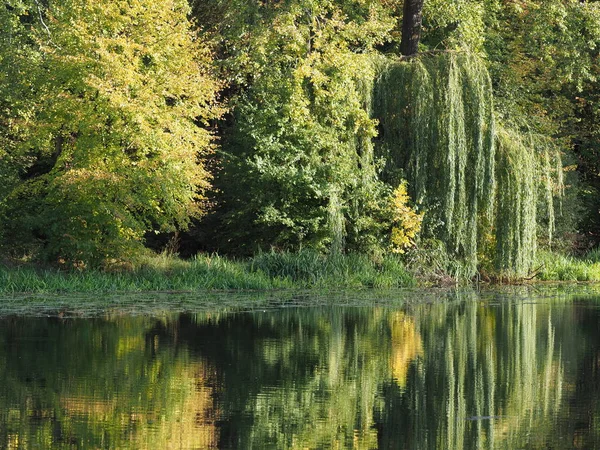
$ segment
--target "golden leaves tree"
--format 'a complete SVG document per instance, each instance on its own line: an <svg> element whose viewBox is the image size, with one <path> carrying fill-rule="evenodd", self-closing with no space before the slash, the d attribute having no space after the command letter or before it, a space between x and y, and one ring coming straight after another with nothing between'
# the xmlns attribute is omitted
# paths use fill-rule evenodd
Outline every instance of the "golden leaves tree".
<svg viewBox="0 0 600 450"><path fill-rule="evenodd" d="M215 106L215 94L219 86L210 74L211 54L192 32L187 18L188 6L184 0L131 0L126 5L114 0L51 2L46 9L34 0L28 2L12 1L0 8L1 22L10 26L11 34L2 36L0 65L4 76L0 81L0 93L11 93L1 106L6 113L0 131L4 156L16 162L17 175L0 200L0 209L4 210L5 241L21 242L20 251L33 251L52 260L61 259L86 263L99 263L131 256L141 245L145 232L166 231L186 225L190 217L201 213L202 195L209 182L209 175L201 163L212 146L207 124L220 113Z"/></svg>

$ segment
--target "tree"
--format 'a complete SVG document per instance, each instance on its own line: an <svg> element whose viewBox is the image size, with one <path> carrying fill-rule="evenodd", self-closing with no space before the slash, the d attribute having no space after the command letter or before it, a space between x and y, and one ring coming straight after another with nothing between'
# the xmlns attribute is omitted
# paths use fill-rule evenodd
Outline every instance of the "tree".
<svg viewBox="0 0 600 450"><path fill-rule="evenodd" d="M557 234L561 238L557 243L570 251L575 246L588 245L586 236L597 243L600 220L598 197L598 150L600 142L596 124L600 115L597 101L600 46L600 4L593 2L580 3L576 0L528 0L518 4L488 0L485 13L485 48L493 81L498 117L518 128L551 137L564 156L565 164L571 171L565 172L565 184L574 187L566 192L567 199L559 204L557 219ZM561 166L553 169L560 178L563 170ZM554 184L555 191L560 191L560 184Z"/></svg>
<svg viewBox="0 0 600 450"><path fill-rule="evenodd" d="M111 0L91 2L76 0L53 2L44 10L38 1L13 1L0 7L0 22L10 24L11 33L2 34L0 46L0 72L7 75L0 80L3 116L0 142L13 170L1 165L2 178L12 177L9 190L1 192L0 205L4 211L5 242L11 243L15 251L32 252L49 259L98 264L116 258L130 258L133 251L140 250L145 232L185 226L191 216L202 213L202 199L210 178L202 163L211 146L211 136L206 126L220 113L214 102L218 84L211 74L211 54L190 30L187 3L182 0L131 1L126 8Z"/></svg>
<svg viewBox="0 0 600 450"><path fill-rule="evenodd" d="M426 54L407 60L389 59L377 78L374 91L373 114L380 123L377 151L387 161L384 179L392 185L397 185L402 177L406 177L409 183L411 197L426 210L423 225L425 236L441 240L455 258L465 263L467 274L474 275L478 261L478 247L481 235L479 226L486 217L490 219L493 215L495 176L495 151L492 89L488 72L480 59L470 54L449 52L431 55Z"/></svg>
<svg viewBox="0 0 600 450"><path fill-rule="evenodd" d="M402 38L400 48L402 55L407 56L411 56L417 53L421 34L422 16L422 12L424 0L404 0L402 27Z"/></svg>
<svg viewBox="0 0 600 450"><path fill-rule="evenodd" d="M222 169L214 182L221 191L217 198L220 203L220 248L247 253L272 247L296 249L304 245L335 253L344 249L367 250L379 244L377 210L385 204L386 188L377 178L378 166L372 155L372 138L376 133L376 122L369 117L370 94L374 76L375 56L374 46L386 40L395 23L376 2L296 0L258 9L252 27L241 16L234 26L246 30L239 46L223 49L225 60L220 63L227 74L238 74L232 81L239 87L234 99L232 116L224 128L222 143Z"/></svg>
<svg viewBox="0 0 600 450"><path fill-rule="evenodd" d="M407 177L413 198L425 208L424 235L442 240L451 255L462 263L465 275L474 275L480 262L494 260L496 270L510 276L526 276L535 261L537 223L537 210L545 208L549 241L554 231L553 185L560 185L560 168L554 182L551 174L561 164L554 145L539 135L539 130L518 126L523 118L503 117L503 127L495 127L493 83L484 60L476 54L482 50L477 39L468 39L469 45L459 45L448 37L465 22L477 29L483 21L482 10L468 0L446 3L465 6L466 12L453 25L439 11L427 20L437 24L436 39L426 36L425 42L443 44L449 51L417 54L423 2L405 0L404 7L401 51L404 59L389 58L378 75L375 85L373 115L380 121L379 152L387 162L385 178L394 185L399 177ZM464 36L471 35L465 29L461 29ZM557 163L551 166L553 158Z"/></svg>

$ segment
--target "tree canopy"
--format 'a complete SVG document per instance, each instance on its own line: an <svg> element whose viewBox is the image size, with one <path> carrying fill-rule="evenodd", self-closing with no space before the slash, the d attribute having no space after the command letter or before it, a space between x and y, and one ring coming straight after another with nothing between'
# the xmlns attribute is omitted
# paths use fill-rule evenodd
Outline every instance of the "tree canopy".
<svg viewBox="0 0 600 450"><path fill-rule="evenodd" d="M246 256L262 250L313 248L325 253L364 252L376 258L384 252L422 250L440 245L472 275L479 269L524 276L533 268L536 247L551 246L572 250L592 245L598 237L600 195L597 83L600 72L600 2L564 0L506 2L499 0L262 0L175 0L116 2L7 0L0 13L0 145L0 240L6 253L85 265L129 259L153 233L180 231L193 224L185 244L191 248Z"/></svg>
<svg viewBox="0 0 600 450"><path fill-rule="evenodd" d="M2 122L0 133L4 156L2 176L6 181L0 203L4 217L4 239L16 247L24 247L47 258L86 262L122 257L140 244L145 232L185 226L191 216L202 212L202 198L210 177L202 163L211 146L210 121L218 116L219 109L215 102L219 84L211 74L209 50L193 32L187 19L189 8L185 1L167 0L154 2L134 1L125 6L113 1L84 2L79 0L52 2L46 7L35 0L6 2L0 10L0 20L10 32L2 34L0 46Z"/></svg>

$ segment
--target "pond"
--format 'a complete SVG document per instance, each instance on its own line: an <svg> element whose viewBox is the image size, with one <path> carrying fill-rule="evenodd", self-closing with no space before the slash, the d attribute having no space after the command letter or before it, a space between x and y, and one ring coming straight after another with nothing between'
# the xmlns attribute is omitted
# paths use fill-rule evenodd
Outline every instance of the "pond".
<svg viewBox="0 0 600 450"><path fill-rule="evenodd" d="M498 291L418 291L331 293L212 294L201 298L190 294L143 295L107 298L5 298L0 309L0 448L294 449L350 448L363 449L543 449L600 448L600 295L592 289L550 288L517 288Z"/></svg>

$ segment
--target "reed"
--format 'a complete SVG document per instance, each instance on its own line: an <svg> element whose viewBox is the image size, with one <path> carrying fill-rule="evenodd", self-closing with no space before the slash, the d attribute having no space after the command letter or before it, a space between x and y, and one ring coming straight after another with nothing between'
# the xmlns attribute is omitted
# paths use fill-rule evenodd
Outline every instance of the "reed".
<svg viewBox="0 0 600 450"><path fill-rule="evenodd" d="M388 288L411 286L415 284L414 278L407 272L397 255L390 255L377 262L364 255L352 254L321 255L313 251L303 250L297 253L283 252L262 253L248 260L234 260L215 255L200 255L190 260L183 260L174 256L160 255L145 258L134 267L102 270L62 270L29 266L14 266L0 265L0 294L25 293L96 293L158 291L252 290L288 289L297 288L363 288L367 287Z"/></svg>
<svg viewBox="0 0 600 450"><path fill-rule="evenodd" d="M539 251L538 256L539 274L537 275L538 279L545 281L580 281L593 282L600 281L600 251L596 249L581 257L576 257L545 251Z"/></svg>
<svg viewBox="0 0 600 450"><path fill-rule="evenodd" d="M286 252L274 252L258 254L250 260L251 271L265 274L270 279L287 280L294 285L298 285L302 287L360 287L393 288L411 286L415 284L414 278L409 273L398 255L386 255L379 261L375 261L366 255L356 253L323 255L311 250L302 250L296 253Z"/></svg>

